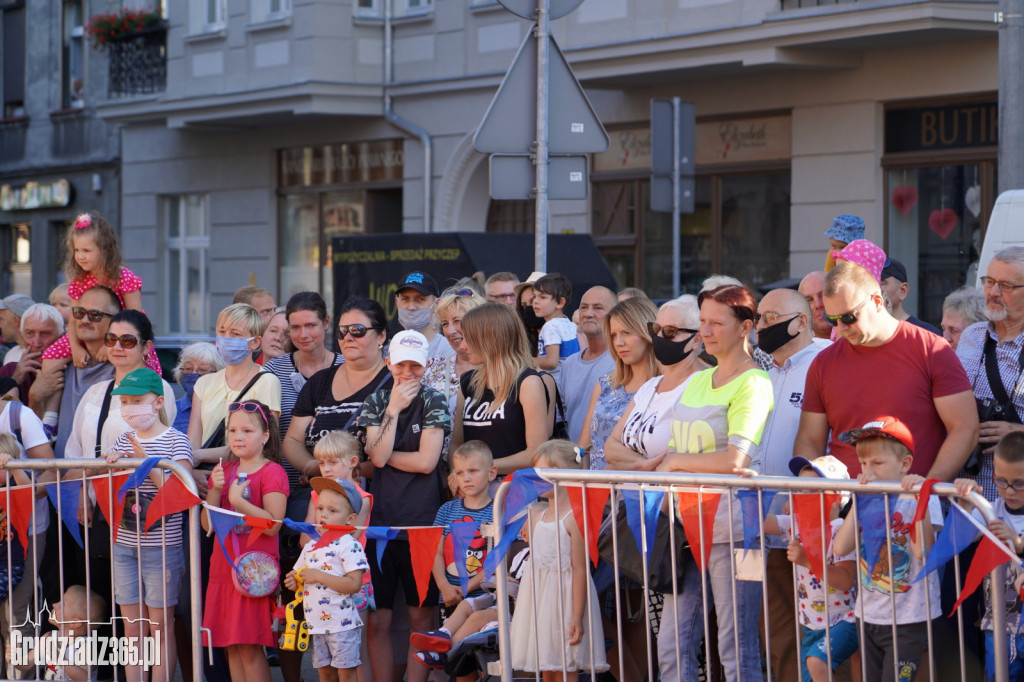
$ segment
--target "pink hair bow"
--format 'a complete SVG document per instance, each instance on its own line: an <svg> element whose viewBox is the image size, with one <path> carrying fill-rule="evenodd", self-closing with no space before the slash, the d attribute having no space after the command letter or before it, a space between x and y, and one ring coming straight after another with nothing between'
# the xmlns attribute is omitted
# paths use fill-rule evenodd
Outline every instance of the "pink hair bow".
<svg viewBox="0 0 1024 682"><path fill-rule="evenodd" d="M74 229L83 229L91 226L91 219L90 215L86 214L80 214L76 219L73 225Z"/></svg>

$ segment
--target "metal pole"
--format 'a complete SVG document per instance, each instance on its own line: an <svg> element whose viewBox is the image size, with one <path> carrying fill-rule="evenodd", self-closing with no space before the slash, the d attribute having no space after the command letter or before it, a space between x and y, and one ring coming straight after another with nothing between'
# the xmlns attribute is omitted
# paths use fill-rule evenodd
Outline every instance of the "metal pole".
<svg viewBox="0 0 1024 682"><path fill-rule="evenodd" d="M536 32L537 44L537 111L536 128L537 132L535 162L536 183L535 192L535 271L547 272L547 240L549 215L548 202L548 182L549 160L548 140L549 96L550 0L538 0Z"/></svg>
<svg viewBox="0 0 1024 682"><path fill-rule="evenodd" d="M999 156L998 165L998 191L1002 192L1015 189L1024 188L1024 102L1024 80L1019 69L1024 53L1024 0L999 0L996 20L999 24L998 131Z"/></svg>
<svg viewBox="0 0 1024 682"><path fill-rule="evenodd" d="M681 99L673 96L672 100L673 112L672 133L673 147L672 170L672 193L673 199L672 222L672 293L674 299L680 295L680 274L681 238L680 234L681 192L680 162L681 144Z"/></svg>

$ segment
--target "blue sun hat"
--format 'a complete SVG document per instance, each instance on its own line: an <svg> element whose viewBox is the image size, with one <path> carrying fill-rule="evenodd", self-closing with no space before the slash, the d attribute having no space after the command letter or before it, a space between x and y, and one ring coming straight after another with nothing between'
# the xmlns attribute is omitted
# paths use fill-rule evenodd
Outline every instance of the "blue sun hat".
<svg viewBox="0 0 1024 682"><path fill-rule="evenodd" d="M838 240L848 244L853 241L864 238L866 226L864 221L860 217L847 214L843 214L835 217L830 227L825 233L825 237Z"/></svg>

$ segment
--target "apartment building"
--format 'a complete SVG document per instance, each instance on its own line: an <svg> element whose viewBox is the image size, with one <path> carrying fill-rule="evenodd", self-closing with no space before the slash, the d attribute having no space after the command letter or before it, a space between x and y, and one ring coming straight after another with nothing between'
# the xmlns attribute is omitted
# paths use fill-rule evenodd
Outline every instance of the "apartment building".
<svg viewBox="0 0 1024 682"><path fill-rule="evenodd" d="M757 285L822 267L827 243L822 234L835 214L854 213L866 219L869 236L906 263L913 288L906 308L937 323L943 295L965 281L996 193L998 62L994 2L827 2L823 0L585 0L573 13L552 23L552 32L610 134L611 148L592 157L588 199L550 202L552 232L590 232L622 285L640 285L657 297L670 294L671 215L649 211L650 98L678 96L697 104L696 212L682 218L682 285L690 291L707 272L725 272ZM108 125L121 125L120 223L127 261L147 280L144 301L162 335L184 337L204 333L236 287L253 281L273 289L282 301L293 291L312 287L331 299L331 237L344 234L433 231L528 232L534 228L531 201L492 201L488 194L488 158L474 150L472 136L531 24L491 0L394 0L393 21L385 23L383 0L176 0L168 5L156 49L138 63L148 89L86 94L87 107ZM104 54L90 53L86 64L103 61ZM121 80L133 62L121 60Z"/></svg>

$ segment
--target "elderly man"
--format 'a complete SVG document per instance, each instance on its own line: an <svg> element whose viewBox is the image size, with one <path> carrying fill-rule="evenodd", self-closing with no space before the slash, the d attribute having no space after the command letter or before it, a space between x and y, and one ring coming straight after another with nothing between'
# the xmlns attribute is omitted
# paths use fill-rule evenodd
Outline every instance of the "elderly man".
<svg viewBox="0 0 1024 682"><path fill-rule="evenodd" d="M4 364L15 363L20 360L25 350L24 345L21 340L20 330L21 318L29 307L33 306L35 302L28 296L21 294L14 294L0 300L0 334L3 338L3 342L12 346L3 359Z"/></svg>
<svg viewBox="0 0 1024 682"><path fill-rule="evenodd" d="M519 283L518 277L512 272L503 271L492 274L486 281L484 287L487 301L507 304L514 307L516 303L516 295L515 288Z"/></svg>
<svg viewBox="0 0 1024 682"><path fill-rule="evenodd" d="M28 395L30 407L38 414L42 414L45 424L51 429L56 428L57 438L55 450L58 457L63 457L64 446L71 432L75 408L87 389L94 383L111 379L114 375L114 367L106 362L97 362L95 358L104 344L104 339L109 327L110 319L122 309L117 294L105 287L97 286L86 291L79 300L79 307L85 311L84 317L76 322L78 339L88 351L90 359L86 366L80 369L71 364L65 369L40 374ZM44 413L47 398L61 392L59 413Z"/></svg>
<svg viewBox="0 0 1024 682"><path fill-rule="evenodd" d="M909 295L910 287L906 269L903 263L889 256L885 262L881 275L880 285L883 292L889 300L893 316L898 320L903 320L937 334L943 334L938 328L908 313L903 307L903 302Z"/></svg>
<svg viewBox="0 0 1024 682"><path fill-rule="evenodd" d="M64 332L63 318L58 310L52 306L40 303L31 305L19 315L20 323L19 328L20 346L24 351L18 361L5 363L0 369L0 377L11 377L19 384L19 397L26 398L41 366L41 358L43 351L59 339Z"/></svg>
<svg viewBox="0 0 1024 682"><path fill-rule="evenodd" d="M772 361L768 373L773 385L775 405L765 425L762 437L762 475L791 476L789 464L800 420L806 374L813 360L828 342L817 343L812 334L812 314L810 304L800 292L784 288L770 291L762 299L758 307L757 339L759 348L770 354ZM797 680L801 663L798 659L794 624L792 564L788 559L786 545L777 540L768 550L766 579L770 625L771 665L777 680Z"/></svg>
<svg viewBox="0 0 1024 682"><path fill-rule="evenodd" d="M969 473L978 480L987 499L995 501L997 493L993 480L992 448L1001 437L1011 431L1024 429L1021 423L1024 418L1024 390L1021 361L1024 357L1024 247L1009 247L996 252L981 280L984 287L986 322L973 323L962 332L956 352L968 376L973 378L974 390L980 422L979 439L980 449ZM994 359L998 372L987 370L989 356Z"/></svg>
<svg viewBox="0 0 1024 682"><path fill-rule="evenodd" d="M822 298L822 293L826 274L822 271L811 271L801 281L798 288L799 293L804 296L811 310L811 321L812 333L815 338L830 339L832 328L822 316L824 309Z"/></svg>
<svg viewBox="0 0 1024 682"><path fill-rule="evenodd" d="M614 370L614 360L607 349L603 331L603 319L607 313L617 303L616 294L604 286L595 286L586 291L581 299L579 307L579 331L586 336L587 346L584 350L569 356L563 363L558 381L559 390L565 403L569 439L574 442L579 441L594 385L600 377Z"/></svg>
<svg viewBox="0 0 1024 682"><path fill-rule="evenodd" d="M938 336L892 317L886 310L879 283L867 269L849 261L840 261L827 276L822 296L827 320L836 326L839 339L815 358L808 372L800 423L793 454L811 459L824 455L826 447L853 472L861 471L854 447L839 440L839 433L862 426L879 414L891 414L903 420L915 436L916 450L910 472L949 481L958 473L977 441L978 423L970 381L948 343Z"/></svg>

